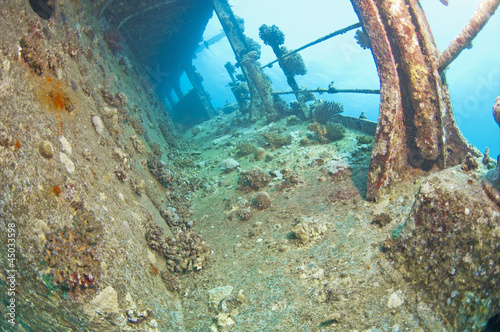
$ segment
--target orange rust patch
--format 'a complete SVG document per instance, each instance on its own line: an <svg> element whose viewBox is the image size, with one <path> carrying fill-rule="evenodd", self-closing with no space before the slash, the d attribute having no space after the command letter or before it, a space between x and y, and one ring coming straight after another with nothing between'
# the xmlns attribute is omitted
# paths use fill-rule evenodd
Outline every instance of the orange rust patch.
<svg viewBox="0 0 500 332"><path fill-rule="evenodd" d="M38 93L39 99L42 104L46 106L52 111L61 111L66 110L73 109L72 103L68 95L61 86L61 81L54 82L50 77L46 77L46 83L42 83L39 89Z"/></svg>
<svg viewBox="0 0 500 332"><path fill-rule="evenodd" d="M61 189L57 186L53 186L53 192L57 195L59 195L61 193Z"/></svg>
<svg viewBox="0 0 500 332"><path fill-rule="evenodd" d="M51 92L49 95L52 99L55 107L60 110L62 110L64 107L64 100L62 96L61 96L59 92L55 91L56 92Z"/></svg>

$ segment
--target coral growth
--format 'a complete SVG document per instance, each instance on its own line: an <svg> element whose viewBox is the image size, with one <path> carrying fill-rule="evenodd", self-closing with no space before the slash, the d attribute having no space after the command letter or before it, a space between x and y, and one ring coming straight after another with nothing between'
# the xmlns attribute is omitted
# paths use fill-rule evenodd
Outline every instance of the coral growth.
<svg viewBox="0 0 500 332"><path fill-rule="evenodd" d="M325 166L325 171L330 175L336 175L345 171L349 169L349 163L342 158L334 156L331 161L328 162Z"/></svg>
<svg viewBox="0 0 500 332"><path fill-rule="evenodd" d="M40 21L31 22L29 31L23 36L19 42L20 49L20 55L23 60L34 73L41 75L47 69L48 69L55 73L56 69L56 64L59 60L48 50L44 49L43 41L45 38L43 30Z"/></svg>
<svg viewBox="0 0 500 332"><path fill-rule="evenodd" d="M298 173L288 168L285 168L280 171L280 177L282 180L280 184L276 186L277 189L282 190L289 188L300 183L301 181Z"/></svg>
<svg viewBox="0 0 500 332"><path fill-rule="evenodd" d="M110 93L110 91L106 89L102 89L101 92L103 99L106 103L108 106L116 108L123 108L127 103L127 99L126 95L122 92L118 92L114 95Z"/></svg>
<svg viewBox="0 0 500 332"><path fill-rule="evenodd" d="M151 173L160 184L166 188L168 188L172 183L174 177L171 171L167 169L166 165L158 158L155 156L151 156L147 162L148 167Z"/></svg>
<svg viewBox="0 0 500 332"><path fill-rule="evenodd" d="M236 73L236 69L229 60L224 66L227 71L229 74L230 75L234 75Z"/></svg>
<svg viewBox="0 0 500 332"><path fill-rule="evenodd" d="M242 142L237 145L237 148L238 150L236 154L239 156L246 156L254 153L256 149L256 148L254 145L247 142Z"/></svg>
<svg viewBox="0 0 500 332"><path fill-rule="evenodd" d="M127 181L127 174L124 170L116 168L115 167L115 171L114 171L117 178L117 179L123 183Z"/></svg>
<svg viewBox="0 0 500 332"><path fill-rule="evenodd" d="M284 43L285 39L284 33L275 25L270 26L270 27L264 24L263 25L259 27L259 36L263 41L266 45L271 45L269 46L277 45L281 45Z"/></svg>
<svg viewBox="0 0 500 332"><path fill-rule="evenodd" d="M158 226L150 226L147 230L146 235L146 239L150 247L155 250L166 259L166 266L169 273L179 275L193 271L198 271L202 269L204 264L209 258L211 251L207 242L203 240L202 236L194 232L188 231L180 232L175 239L169 238L165 236L162 229Z"/></svg>
<svg viewBox="0 0 500 332"><path fill-rule="evenodd" d="M391 223L392 219L387 213L380 213L376 215L373 218L371 223L374 224L375 224L379 227L383 227Z"/></svg>
<svg viewBox="0 0 500 332"><path fill-rule="evenodd" d="M325 126L320 124L316 122L311 123L313 124L308 125L307 130L308 130L314 133L319 141L319 142L323 143L327 143L328 141L326 134L327 132Z"/></svg>
<svg viewBox="0 0 500 332"><path fill-rule="evenodd" d="M313 103L310 106L311 113L313 121L317 122L323 125L332 120L334 116L343 112L344 112L344 106L340 103L333 101L318 100Z"/></svg>
<svg viewBox="0 0 500 332"><path fill-rule="evenodd" d="M298 173L290 170L291 169L286 168L281 171L284 179L282 185L282 189L286 188L299 184L300 180Z"/></svg>
<svg viewBox="0 0 500 332"><path fill-rule="evenodd" d="M288 137L284 137L274 132L265 132L261 134L263 139L268 145L268 146L276 148L280 148L291 143L291 139Z"/></svg>
<svg viewBox="0 0 500 332"><path fill-rule="evenodd" d="M486 321L486 316L491 308L492 298L499 290L498 278L500 271L498 264L500 260L500 252L498 248L498 213L491 209L491 204L484 200L484 196L473 187L465 196L460 184L466 185L470 177L467 175L450 172L429 178L422 184L408 221L403 230L394 235L395 243L390 249L390 255L394 260L398 269L404 269L406 278L421 290L424 297L437 303L437 308L449 321L453 331L482 330Z"/></svg>
<svg viewBox="0 0 500 332"><path fill-rule="evenodd" d="M356 139L358 144L370 144L374 141L373 137L365 135L360 135L356 137Z"/></svg>
<svg viewBox="0 0 500 332"><path fill-rule="evenodd" d="M270 195L266 192L262 191L264 192L259 192L253 200L253 202L252 202L255 207L261 210L265 209L271 206L271 199Z"/></svg>
<svg viewBox="0 0 500 332"><path fill-rule="evenodd" d="M257 190L266 187L271 181L271 176L260 168L258 167L252 167L251 169L241 172L238 181L242 190Z"/></svg>
<svg viewBox="0 0 500 332"><path fill-rule="evenodd" d="M464 171L469 171L478 169L479 165L477 161L471 153L469 153L471 152L467 153L466 157L461 166L461 169Z"/></svg>
<svg viewBox="0 0 500 332"><path fill-rule="evenodd" d="M495 168L496 164L494 160L490 157L490 152L488 147L486 147L483 156L482 163L489 169Z"/></svg>
<svg viewBox="0 0 500 332"><path fill-rule="evenodd" d="M307 127L308 130L314 132L320 143L324 143L333 142L342 139L345 135L346 130L344 126L338 123L327 123L326 125L322 125L316 122L314 122Z"/></svg>
<svg viewBox="0 0 500 332"><path fill-rule="evenodd" d="M302 57L299 53L294 53L287 56L288 51L286 47L282 46L281 49L283 55L282 60L283 69L292 75L306 75L307 71L305 64Z"/></svg>
<svg viewBox="0 0 500 332"><path fill-rule="evenodd" d="M326 137L332 142L339 140L341 140L345 135L345 131L346 131L345 127L341 124L337 123L328 123L326 126Z"/></svg>
<svg viewBox="0 0 500 332"><path fill-rule="evenodd" d="M78 40L79 38L79 33L75 31L71 30L67 33L68 37L61 45L63 49L70 57L74 59L78 58L79 55L83 53L82 47L80 45Z"/></svg>
<svg viewBox="0 0 500 332"><path fill-rule="evenodd" d="M298 101L295 100L290 102L290 106L291 112L294 116L295 115L301 119L305 119L305 115ZM305 96L305 94L301 94L304 96Z"/></svg>
<svg viewBox="0 0 500 332"><path fill-rule="evenodd" d="M129 120L130 123L132 127L137 135L142 135L146 134L146 130L139 119L136 118L138 117L132 116L131 116Z"/></svg>
<svg viewBox="0 0 500 332"><path fill-rule="evenodd" d="M52 145L49 141L45 140L42 140L39 144L39 153L45 158L49 159L53 157L54 153L54 149Z"/></svg>
<svg viewBox="0 0 500 332"><path fill-rule="evenodd" d="M259 161L264 159L266 157L267 153L264 148L260 147L256 149L255 154L254 153L255 160Z"/></svg>
<svg viewBox="0 0 500 332"><path fill-rule="evenodd" d="M85 290L86 288L95 287L100 275L100 263L97 257L97 243L101 236L102 232L102 225L96 218L93 212L83 208L78 208L73 220L73 227L66 226L47 233L46 239L44 260L46 263L53 282L64 290L75 293L79 290Z"/></svg>
<svg viewBox="0 0 500 332"><path fill-rule="evenodd" d="M360 47L364 49L368 49L371 48L371 41L367 33L362 30L357 30L355 34L355 38L356 42Z"/></svg>
<svg viewBox="0 0 500 332"><path fill-rule="evenodd" d="M140 154L144 153L146 151L146 147L143 141L140 139L135 135L135 136L130 137L130 139L132 142L132 144L136 151Z"/></svg>
<svg viewBox="0 0 500 332"><path fill-rule="evenodd" d="M300 123L300 122L297 116L295 115L291 115L286 118L286 125L289 126L290 126Z"/></svg>
<svg viewBox="0 0 500 332"><path fill-rule="evenodd" d="M186 218L182 218L176 213L176 209L172 207L168 207L165 209L160 209L159 212L162 217L173 232L177 232L179 229L184 231L187 229L185 228L190 228L194 226L194 221L190 220Z"/></svg>
<svg viewBox="0 0 500 332"><path fill-rule="evenodd" d="M276 95L273 95L273 105L272 112L266 114L266 118L268 122L275 122L284 117L290 114L290 108L285 100L278 95L274 94Z"/></svg>
<svg viewBox="0 0 500 332"><path fill-rule="evenodd" d="M248 51L247 55L257 60L260 58L261 54L261 46L258 42L251 38L245 35L245 39L247 44L247 51ZM240 78L238 78L237 74L237 78L241 80L244 81Z"/></svg>
<svg viewBox="0 0 500 332"><path fill-rule="evenodd" d="M229 173L237 169L240 165L237 161L232 158L227 158L221 162L221 170L226 173Z"/></svg>
<svg viewBox="0 0 500 332"><path fill-rule="evenodd" d="M326 230L325 225L318 220L313 220L315 219L304 217L296 219L297 223L293 228L292 231L296 238L303 244L305 244L313 240L320 238Z"/></svg>
<svg viewBox="0 0 500 332"><path fill-rule="evenodd" d="M230 82L229 85L242 110L245 111L248 105L248 101L250 97L250 92L247 83L238 81L236 82Z"/></svg>
<svg viewBox="0 0 500 332"><path fill-rule="evenodd" d="M237 216L239 220L245 221L250 219L252 215L251 210L248 208L242 208L236 212L236 216Z"/></svg>

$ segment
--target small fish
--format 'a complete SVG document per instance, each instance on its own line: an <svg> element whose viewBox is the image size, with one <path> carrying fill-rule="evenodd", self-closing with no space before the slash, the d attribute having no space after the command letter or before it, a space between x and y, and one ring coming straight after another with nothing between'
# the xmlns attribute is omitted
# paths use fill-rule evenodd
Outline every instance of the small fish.
<svg viewBox="0 0 500 332"><path fill-rule="evenodd" d="M449 3L448 0L440 0L440 1L443 5L448 6Z"/></svg>
<svg viewBox="0 0 500 332"><path fill-rule="evenodd" d="M29 2L33 10L43 19L48 20L52 16L54 8L53 7L51 3L49 3L49 0L29 0Z"/></svg>

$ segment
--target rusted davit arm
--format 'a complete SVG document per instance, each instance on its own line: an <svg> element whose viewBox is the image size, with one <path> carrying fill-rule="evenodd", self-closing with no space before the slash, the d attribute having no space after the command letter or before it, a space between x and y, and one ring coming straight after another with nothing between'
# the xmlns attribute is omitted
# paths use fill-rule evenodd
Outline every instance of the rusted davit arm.
<svg viewBox="0 0 500 332"><path fill-rule="evenodd" d="M376 136L369 170L367 188L367 198L374 200L392 183L423 171L428 171L435 167L442 168L460 163L467 152L476 152L463 138L454 122L446 84L442 81L437 68L437 50L424 14L416 0L394 0L390 1L374 0L350 0L371 41L371 50L376 63L380 82L380 112ZM449 127L450 133L445 132Z"/></svg>

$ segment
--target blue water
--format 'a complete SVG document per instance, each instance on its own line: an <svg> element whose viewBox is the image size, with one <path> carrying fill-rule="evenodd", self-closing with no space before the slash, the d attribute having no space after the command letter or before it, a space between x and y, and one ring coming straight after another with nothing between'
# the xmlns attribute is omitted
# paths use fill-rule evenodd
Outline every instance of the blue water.
<svg viewBox="0 0 500 332"><path fill-rule="evenodd" d="M494 121L491 110L496 97L500 95L500 26L500 14L496 13L473 42L473 49L465 50L450 66L447 75L452 103L457 123L465 137L482 151L488 146L493 157L500 154L500 128ZM236 15L245 18L245 34L262 44L261 65L276 59L270 47L263 45L258 36L258 29L262 24L277 25L285 34L285 46L289 49L295 49L316 39L358 21L349 1L298 0L282 1L256 0L251 1L235 0L230 2ZM296 76L298 85L310 88L325 87L333 80L336 88L359 88L378 89L379 82L374 62L370 51L361 49L354 41L354 30L311 47L301 52L308 71L305 76ZM215 107L222 106L227 102L236 101L228 86L229 77L223 65L228 61L235 62L228 40L224 38L198 53L194 64L205 79L204 85L210 94ZM439 49L443 51L471 17L479 2L478 0L451 0L449 6L443 6L439 0L424 0L422 3ZM379 95L342 94L332 95L322 94L319 98L339 101L345 105L345 115L358 116L363 110L370 120L376 121L378 116ZM270 76L276 90L290 90L285 78L279 66L275 65L272 69L265 69L265 73ZM204 36L205 40L214 36L222 30L215 14L207 27ZM184 76L181 80L181 87L186 93L192 86ZM293 96L286 96L287 101L293 100Z"/></svg>

